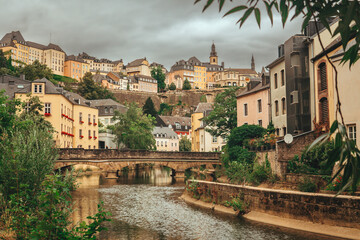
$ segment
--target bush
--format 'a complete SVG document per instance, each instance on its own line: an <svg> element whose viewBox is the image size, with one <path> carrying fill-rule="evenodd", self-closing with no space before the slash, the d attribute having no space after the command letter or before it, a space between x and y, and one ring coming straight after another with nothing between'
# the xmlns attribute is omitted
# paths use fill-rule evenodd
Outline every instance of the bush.
<svg viewBox="0 0 360 240"><path fill-rule="evenodd" d="M268 180L272 177L272 172L270 164L268 160L267 160L262 164L255 163L252 173L250 175L250 179L249 179L253 184L258 185Z"/></svg>
<svg viewBox="0 0 360 240"><path fill-rule="evenodd" d="M169 90L176 90L176 85L173 83L171 83L169 87Z"/></svg>
<svg viewBox="0 0 360 240"><path fill-rule="evenodd" d="M63 176L59 174L53 175L47 175L35 197L35 198L29 196L28 185L22 185L19 192L10 196L9 210L11 218L6 221L10 221L10 228L16 235L16 239L96 239L96 234L101 231L107 229L100 225L106 221L110 221L107 217L109 213L104 212L100 204L98 207L99 212L95 215L87 218L94 221L88 225L83 221L80 225L72 228L72 223L69 219L72 212L71 191L75 189L74 181L76 179L70 175Z"/></svg>
<svg viewBox="0 0 360 240"><path fill-rule="evenodd" d="M235 128L232 130L228 140L228 147L231 148L237 146L243 146L245 140L248 139L263 137L267 130L260 126L256 125L242 125L242 126Z"/></svg>
<svg viewBox="0 0 360 240"><path fill-rule="evenodd" d="M313 174L316 175L331 175L333 167L333 165L327 166L326 163L332 152L334 148L334 141L330 141L325 144L320 146L315 147L308 152L307 151L307 147L302 153L301 158L296 154L293 159L288 162L287 171L291 173Z"/></svg>
<svg viewBox="0 0 360 240"><path fill-rule="evenodd" d="M235 162L230 162L228 166L225 171L225 173L229 180L233 183L245 183L249 179L249 175L251 171L251 167L245 163L238 162L234 161Z"/></svg>
<svg viewBox="0 0 360 240"><path fill-rule="evenodd" d="M248 205L244 203L244 197L241 193L236 196L233 196L231 200L232 201L226 201L225 206L230 207L232 207L234 211L238 211L242 214L246 213L247 206Z"/></svg>
<svg viewBox="0 0 360 240"><path fill-rule="evenodd" d="M305 178L298 186L298 190L302 192L317 192L317 185L309 178Z"/></svg>
<svg viewBox="0 0 360 240"><path fill-rule="evenodd" d="M239 146L235 146L233 147L228 149L228 150L230 161L235 161L243 163L250 165L252 165L254 161L256 155L255 153L243 148L244 147Z"/></svg>

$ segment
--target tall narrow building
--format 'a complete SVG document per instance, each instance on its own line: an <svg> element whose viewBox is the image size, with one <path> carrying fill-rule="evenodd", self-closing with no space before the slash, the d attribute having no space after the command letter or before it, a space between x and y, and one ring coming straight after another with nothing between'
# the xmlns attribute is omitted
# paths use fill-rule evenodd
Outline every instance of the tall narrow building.
<svg viewBox="0 0 360 240"><path fill-rule="evenodd" d="M251 68L254 72L255 70L255 64L254 57L252 54L251 64Z"/></svg>
<svg viewBox="0 0 360 240"><path fill-rule="evenodd" d="M213 65L218 65L218 58L217 53L215 48L215 44L213 43L211 48L210 59L210 64Z"/></svg>

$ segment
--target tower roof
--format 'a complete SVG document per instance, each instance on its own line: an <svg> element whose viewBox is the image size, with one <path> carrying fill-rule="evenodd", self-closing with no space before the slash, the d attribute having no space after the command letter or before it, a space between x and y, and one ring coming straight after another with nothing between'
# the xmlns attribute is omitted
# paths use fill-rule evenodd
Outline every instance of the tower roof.
<svg viewBox="0 0 360 240"><path fill-rule="evenodd" d="M213 42L211 49L210 57L217 57L217 53L215 48L215 44Z"/></svg>

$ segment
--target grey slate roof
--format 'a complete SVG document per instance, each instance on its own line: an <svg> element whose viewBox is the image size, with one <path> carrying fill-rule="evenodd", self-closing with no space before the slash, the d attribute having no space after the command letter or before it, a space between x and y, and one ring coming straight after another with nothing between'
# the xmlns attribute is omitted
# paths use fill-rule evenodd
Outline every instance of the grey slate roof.
<svg viewBox="0 0 360 240"><path fill-rule="evenodd" d="M176 133L171 129L167 127L154 127L152 134L157 138L175 139L179 138L178 137Z"/></svg>
<svg viewBox="0 0 360 240"><path fill-rule="evenodd" d="M195 113L203 113L207 111L212 111L213 109L213 105L210 103L199 103L195 111Z"/></svg>

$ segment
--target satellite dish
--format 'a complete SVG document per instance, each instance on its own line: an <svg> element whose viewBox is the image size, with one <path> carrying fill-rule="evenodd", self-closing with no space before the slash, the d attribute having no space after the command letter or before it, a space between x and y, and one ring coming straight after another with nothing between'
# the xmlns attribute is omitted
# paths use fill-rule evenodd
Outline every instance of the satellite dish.
<svg viewBox="0 0 360 240"><path fill-rule="evenodd" d="M293 136L290 134L286 134L284 137L284 139L285 143L290 144L293 142Z"/></svg>

